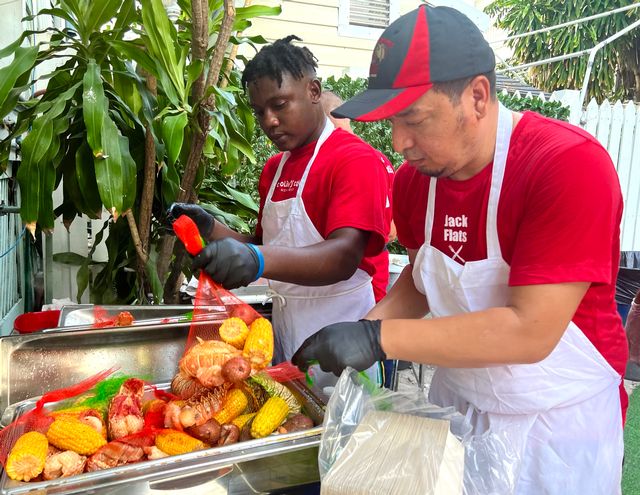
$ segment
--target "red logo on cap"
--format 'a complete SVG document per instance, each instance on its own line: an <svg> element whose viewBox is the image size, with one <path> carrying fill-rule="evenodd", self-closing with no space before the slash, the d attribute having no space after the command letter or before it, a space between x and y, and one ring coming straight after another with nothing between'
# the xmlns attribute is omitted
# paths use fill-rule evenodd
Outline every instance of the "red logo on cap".
<svg viewBox="0 0 640 495"><path fill-rule="evenodd" d="M369 77L376 77L378 70L379 66L387 54L390 48L394 45L392 41L382 38L380 38L377 43L373 51L373 54L369 72Z"/></svg>

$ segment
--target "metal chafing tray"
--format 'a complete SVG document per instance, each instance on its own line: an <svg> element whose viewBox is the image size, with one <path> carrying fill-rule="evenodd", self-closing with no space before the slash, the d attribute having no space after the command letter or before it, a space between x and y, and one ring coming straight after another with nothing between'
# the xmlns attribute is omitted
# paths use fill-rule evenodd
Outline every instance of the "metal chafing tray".
<svg viewBox="0 0 640 495"><path fill-rule="evenodd" d="M77 493L116 494L245 494L266 493L318 481L317 456L322 427L317 426L309 430L273 436L163 459L143 462L51 481L22 483L10 480L3 470L0 480L0 494L64 494ZM82 331L10 336L0 339L0 411L4 411L0 424L5 426L32 408L39 396L47 391L71 385L103 369L118 366L120 372L144 378L166 388L174 375L189 331L189 324L177 323L157 326L98 329ZM324 404L308 390L301 380L287 384L301 400L306 413L320 426L323 418Z"/></svg>
<svg viewBox="0 0 640 495"><path fill-rule="evenodd" d="M134 319L132 326L153 325L184 322L189 321L193 306L187 305L142 305L138 306L128 305L98 305L105 317L114 317L124 311L130 312ZM95 322L95 316L96 306L92 304L80 304L78 305L66 305L61 308L58 324L60 328L48 330L51 331L65 329L77 330L86 327L91 327ZM218 314L222 316L224 312L224 306L210 308L213 315Z"/></svg>
<svg viewBox="0 0 640 495"><path fill-rule="evenodd" d="M45 330L43 332L61 331L75 331L93 328L95 321L95 312L98 306L104 317L115 317L120 313L125 311L130 312L134 319L132 326L164 325L170 323L177 323L190 321L194 307L190 305L106 305L78 304L76 305L66 305L61 308L58 323L58 327ZM262 286L242 288L242 292L235 293L239 300L251 305L259 313L266 317L270 316L271 306L265 303L252 301L257 297L264 293L266 289ZM206 311L209 315L203 315L202 318L221 319L226 318L227 314L224 306L201 306L197 307L201 313Z"/></svg>

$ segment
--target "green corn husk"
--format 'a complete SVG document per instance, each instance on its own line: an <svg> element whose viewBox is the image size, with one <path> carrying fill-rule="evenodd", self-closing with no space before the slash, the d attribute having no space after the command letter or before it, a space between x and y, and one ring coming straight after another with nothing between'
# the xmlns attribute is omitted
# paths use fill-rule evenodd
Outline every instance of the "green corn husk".
<svg viewBox="0 0 640 495"><path fill-rule="evenodd" d="M259 372L249 378L249 381L253 381L259 385L271 396L276 395L283 399L289 407L291 414L297 413L301 411L301 405L299 401L287 387L273 379L265 372Z"/></svg>

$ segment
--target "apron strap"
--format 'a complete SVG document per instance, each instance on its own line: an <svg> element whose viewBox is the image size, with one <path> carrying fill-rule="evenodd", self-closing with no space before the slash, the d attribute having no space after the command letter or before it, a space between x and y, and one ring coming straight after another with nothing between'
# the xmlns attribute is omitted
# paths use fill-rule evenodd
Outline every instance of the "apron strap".
<svg viewBox="0 0 640 495"><path fill-rule="evenodd" d="M488 203L486 229L487 255L489 259L502 258L501 249L498 236L497 221L498 206L502 187L507 158L510 145L510 141L512 129L512 113L500 103L499 106L495 153L494 154L491 183Z"/></svg>

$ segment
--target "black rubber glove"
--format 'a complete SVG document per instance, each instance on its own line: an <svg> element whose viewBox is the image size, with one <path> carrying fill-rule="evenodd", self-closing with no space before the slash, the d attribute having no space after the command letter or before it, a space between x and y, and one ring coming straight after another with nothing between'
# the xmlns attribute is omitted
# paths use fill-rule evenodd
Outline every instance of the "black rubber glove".
<svg viewBox="0 0 640 495"><path fill-rule="evenodd" d="M313 335L306 339L293 356L292 361L298 368L304 371L316 360L324 372L333 372L338 377L347 366L360 371L366 370L377 361L385 360L386 356L380 344L381 320L362 320L355 322L342 322L326 326Z"/></svg>
<svg viewBox="0 0 640 495"><path fill-rule="evenodd" d="M203 239L208 240L214 229L216 221L213 216L208 213L201 207L195 204L187 203L172 203L167 211L167 216L168 220L171 224L182 215L187 215L195 222Z"/></svg>
<svg viewBox="0 0 640 495"><path fill-rule="evenodd" d="M227 289L232 289L247 285L261 277L264 266L264 261L258 247L227 237L210 243L193 259L192 270L202 269L215 281Z"/></svg>

